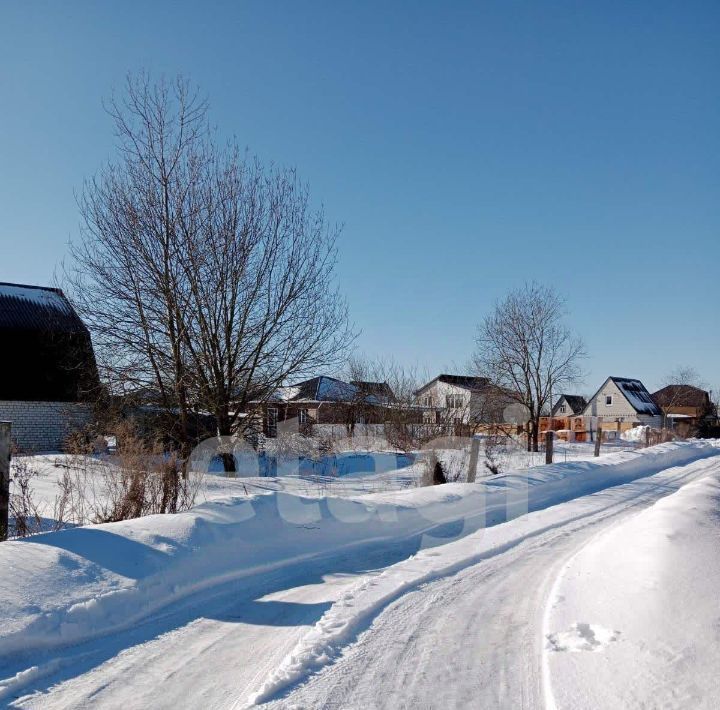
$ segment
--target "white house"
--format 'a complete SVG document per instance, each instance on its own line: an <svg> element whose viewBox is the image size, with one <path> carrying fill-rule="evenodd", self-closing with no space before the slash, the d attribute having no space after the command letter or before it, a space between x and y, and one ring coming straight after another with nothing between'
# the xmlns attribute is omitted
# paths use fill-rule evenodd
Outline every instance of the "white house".
<svg viewBox="0 0 720 710"><path fill-rule="evenodd" d="M577 395L562 394L557 400L552 410L552 417L568 417L582 414L587 405L587 402L584 397Z"/></svg>
<svg viewBox="0 0 720 710"><path fill-rule="evenodd" d="M482 422L503 421L497 419L497 410L500 405L497 388L493 386L487 378L458 375L440 374L415 392L416 402L424 411L425 422L459 425L476 424ZM503 398L503 404L507 404L507 398Z"/></svg>
<svg viewBox="0 0 720 710"><path fill-rule="evenodd" d="M620 424L647 425L658 427L662 425L662 413L641 381L634 379L619 377L609 377L590 400L584 410L583 415L597 418L597 423L601 425L605 422L611 422Z"/></svg>

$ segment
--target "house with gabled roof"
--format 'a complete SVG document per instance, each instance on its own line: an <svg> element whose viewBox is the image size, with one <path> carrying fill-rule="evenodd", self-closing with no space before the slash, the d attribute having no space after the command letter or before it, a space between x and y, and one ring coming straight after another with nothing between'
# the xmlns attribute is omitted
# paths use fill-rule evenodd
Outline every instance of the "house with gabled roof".
<svg viewBox="0 0 720 710"><path fill-rule="evenodd" d="M445 374L440 374L418 389L415 393L415 400L418 407L422 409L425 423L445 425L456 429L466 427L475 428L481 424L499 424L504 422L504 409L514 401L508 394L485 377Z"/></svg>
<svg viewBox="0 0 720 710"><path fill-rule="evenodd" d="M710 392L698 387L687 384L670 384L653 393L652 397L663 413L666 425L685 436L689 435L704 423L710 424L716 418L717 413L711 399Z"/></svg>
<svg viewBox="0 0 720 710"><path fill-rule="evenodd" d="M618 425L617 429L622 430L638 425L646 425L657 427L662 425L662 411L641 381L637 379L611 376L607 378L603 384L588 402L583 412L583 416L596 418L598 424L603 425L613 423Z"/></svg>
<svg viewBox="0 0 720 710"><path fill-rule="evenodd" d="M579 395L561 394L552 409L551 413L552 417L567 417L581 415L587 404L585 397Z"/></svg>
<svg viewBox="0 0 720 710"><path fill-rule="evenodd" d="M331 377L322 375L278 389L266 402L256 405L254 415L262 420L262 428L265 435L271 438L277 436L279 430L309 432L315 424L345 425L349 435L357 424L381 424L384 420L384 408L389 404L387 399L389 388L385 383L354 382L350 383Z"/></svg>

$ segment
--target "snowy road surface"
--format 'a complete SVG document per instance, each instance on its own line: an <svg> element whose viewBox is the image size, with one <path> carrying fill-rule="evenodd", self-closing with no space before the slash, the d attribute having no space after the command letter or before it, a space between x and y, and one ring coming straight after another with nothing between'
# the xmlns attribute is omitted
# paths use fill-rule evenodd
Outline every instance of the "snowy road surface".
<svg viewBox="0 0 720 710"><path fill-rule="evenodd" d="M668 468L460 536L446 544L418 535L332 552L184 596L128 629L47 650L38 649L1 662L0 702L22 708L244 708L255 702L278 708L565 708L576 707L586 681L598 694L598 667L608 674L606 648L622 648L631 632L638 636L643 629L630 629L630 610L610 620L590 608L604 576L594 561L600 544L606 566L634 543L621 532L658 508L652 505L692 482L705 486L694 495L708 497L707 486L720 481L720 456L711 456L680 466ZM706 667L717 665L718 610L715 595L701 611L711 628L703 638ZM663 707L685 707L688 696L708 707L719 706L718 688L699 679L690 694L677 693ZM653 688L635 680L632 695L624 697L622 684L614 688L614 698L626 697L625 707L653 707ZM623 605L623 575L637 586L637 563L617 567L613 603ZM664 517L657 527L645 525L651 539L668 527L688 525L688 518ZM693 537L718 534L710 513L692 532ZM655 639L667 657L673 656L672 637ZM717 548L708 543L701 548L710 557ZM647 668L653 669L653 657L646 657ZM581 660L566 667L562 663L574 658ZM634 646L642 652L642 638Z"/></svg>

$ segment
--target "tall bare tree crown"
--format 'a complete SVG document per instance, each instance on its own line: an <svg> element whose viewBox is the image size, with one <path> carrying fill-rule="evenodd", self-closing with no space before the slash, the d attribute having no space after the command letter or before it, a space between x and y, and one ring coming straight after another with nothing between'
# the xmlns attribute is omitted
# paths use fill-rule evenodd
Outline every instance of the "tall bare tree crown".
<svg viewBox="0 0 720 710"><path fill-rule="evenodd" d="M583 342L565 323L566 309L564 300L552 287L531 283L511 292L494 307L478 326L474 363L478 374L487 377L496 385L504 389L508 396L525 407L531 427L533 446L536 450L539 420L545 408L551 405L551 397L563 388L578 382L582 376L581 363L586 354Z"/></svg>
<svg viewBox="0 0 720 710"><path fill-rule="evenodd" d="M91 329L104 376L114 391L143 388L155 391L162 407L180 412L178 438L187 445L186 416L193 409L214 414L222 435L243 427L241 415L251 401L265 399L286 380L339 362L353 339L345 302L338 291L334 272L339 228L328 222L322 209L313 208L308 187L300 181L294 170L263 165L240 150L234 141L220 145L207 123L207 104L185 79L154 82L143 74L128 78L122 98L112 98L105 107L113 121L118 144L117 158L86 183L79 201L83 222L80 238L70 246L73 262L68 275L76 305Z"/></svg>

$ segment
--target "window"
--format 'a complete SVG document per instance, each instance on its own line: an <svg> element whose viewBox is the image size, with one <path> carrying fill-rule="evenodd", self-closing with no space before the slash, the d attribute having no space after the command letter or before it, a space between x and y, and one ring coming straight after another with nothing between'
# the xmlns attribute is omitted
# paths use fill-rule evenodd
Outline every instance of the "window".
<svg viewBox="0 0 720 710"><path fill-rule="evenodd" d="M269 437L273 437L277 436L278 413L278 409L270 407L267 411L267 434Z"/></svg>
<svg viewBox="0 0 720 710"><path fill-rule="evenodd" d="M559 413L564 414L566 413L566 406L567 405L563 404L559 407Z"/></svg>
<svg viewBox="0 0 720 710"><path fill-rule="evenodd" d="M612 395L606 395L605 398L605 402L606 406L611 406L613 403L613 399Z"/></svg>
<svg viewBox="0 0 720 710"><path fill-rule="evenodd" d="M446 396L446 407L450 409L458 409L464 407L464 399L463 395L455 394L451 394Z"/></svg>
<svg viewBox="0 0 720 710"><path fill-rule="evenodd" d="M308 423L308 409L304 408L306 409L300 409L298 412L298 421L300 425L303 425Z"/></svg>
<svg viewBox="0 0 720 710"><path fill-rule="evenodd" d="M433 405L433 399L431 395L427 395L422 398L421 402L423 406L428 407L432 407Z"/></svg>

